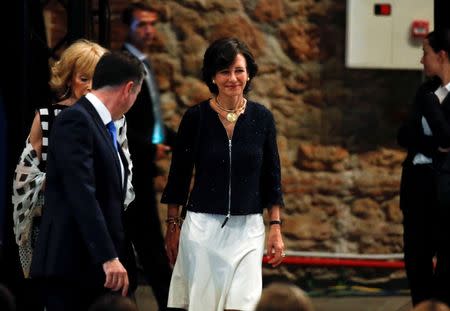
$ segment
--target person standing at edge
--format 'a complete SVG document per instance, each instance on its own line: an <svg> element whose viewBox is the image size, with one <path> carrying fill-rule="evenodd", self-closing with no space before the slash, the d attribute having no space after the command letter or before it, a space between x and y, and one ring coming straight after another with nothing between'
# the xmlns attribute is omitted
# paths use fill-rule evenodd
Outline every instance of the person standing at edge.
<svg viewBox="0 0 450 311"><path fill-rule="evenodd" d="M135 104L127 113L129 147L133 163L133 184L135 191L135 200L125 214L125 223L126 229L129 233L146 280L152 288L160 310L165 310L166 306L171 275L171 268L165 251L164 240L162 233L154 186L154 178L157 174L156 161L166 157L170 147L164 143L171 145L176 133L164 126L161 116L159 92L154 73L149 60L146 55L154 38L156 30L154 26L158 19L157 13L149 6L141 1L129 5L122 13L122 21L128 28L128 33L123 49L128 51L142 61L147 72L147 76L143 83L142 90L138 96Z"/></svg>
<svg viewBox="0 0 450 311"><path fill-rule="evenodd" d="M413 306L429 299L438 299L450 304L450 234L448 223L450 216L450 109L450 64L449 60L450 46L450 29L439 29L428 34L423 43L423 55L421 59L424 69L424 73L429 79L420 86L416 94L411 116L400 128L398 132L398 143L408 151L403 165L400 192L400 207L403 213L404 237L404 254L405 266L410 288ZM435 267L433 267L433 257L437 258Z"/></svg>
<svg viewBox="0 0 450 311"><path fill-rule="evenodd" d="M141 87L145 74L142 64L129 54L116 52L103 54L94 71L91 93L81 97L74 105L63 110L55 120L51 133L48 151L45 196L45 208L42 215L40 230L33 256L30 276L41 281L46 311L85 311L93 301L106 292L119 291L121 295L126 295L130 284L127 271L123 264L132 256L131 244L127 243L122 221L128 173L126 159L117 141L117 133L113 121L121 118L126 111L132 106Z"/></svg>
<svg viewBox="0 0 450 311"><path fill-rule="evenodd" d="M168 204L166 247L171 263L175 263L170 286L169 307L188 309L194 311L253 310L260 298L262 287L262 260L264 249L265 229L262 214L264 208L268 208L269 223L270 227L267 242L267 253L270 265L277 266L282 262L284 255L284 245L281 233L280 209L283 204L281 185L281 172L276 137L275 121L270 111L262 105L245 98L258 68L252 54L244 43L235 38L223 38L213 42L205 52L202 71L203 80L213 94L213 98L204 101L186 111L179 127L168 180L161 202ZM179 205L185 205L188 210L180 231L181 219L179 212ZM195 174L193 189L189 191L194 166Z"/></svg>

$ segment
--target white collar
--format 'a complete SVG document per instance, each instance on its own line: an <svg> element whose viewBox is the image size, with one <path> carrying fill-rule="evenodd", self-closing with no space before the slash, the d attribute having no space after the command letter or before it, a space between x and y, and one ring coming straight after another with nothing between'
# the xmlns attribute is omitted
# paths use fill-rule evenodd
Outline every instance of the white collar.
<svg viewBox="0 0 450 311"><path fill-rule="evenodd" d="M105 125L112 121L111 113L109 111L104 104L97 96L92 93L89 93L85 95L85 96L93 106L101 118L103 122Z"/></svg>
<svg viewBox="0 0 450 311"><path fill-rule="evenodd" d="M449 92L450 92L450 82L444 86L443 87Z"/></svg>
<svg viewBox="0 0 450 311"><path fill-rule="evenodd" d="M136 57L140 60L142 61L146 59L147 59L147 55L141 52L138 48L133 45L129 43L126 43L124 44L127 50Z"/></svg>

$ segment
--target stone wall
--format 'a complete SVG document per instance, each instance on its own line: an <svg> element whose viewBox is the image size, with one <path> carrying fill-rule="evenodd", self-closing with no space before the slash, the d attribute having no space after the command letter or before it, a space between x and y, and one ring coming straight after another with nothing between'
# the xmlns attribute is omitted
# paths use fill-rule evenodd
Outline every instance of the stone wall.
<svg viewBox="0 0 450 311"><path fill-rule="evenodd" d="M346 0L161 0L151 2L160 14L157 37L150 57L155 65L162 96L162 104L167 124L176 129L186 108L210 96L207 88L199 79L203 52L213 39L227 35L236 36L247 42L256 56L260 69L249 97L269 107L277 120L278 142L282 164L282 182L286 205L283 230L288 250L375 254L398 253L402 251L402 216L400 211L398 194L401 164L405 154L396 147L396 131L421 79L421 73L417 71L375 70L352 70L345 67L345 24ZM309 268L298 266L285 266L278 269L265 269L265 275L281 275L300 282L306 277L337 279L340 273L332 269ZM126 33L119 20L119 12L128 1L110 0L112 12L112 49L119 48ZM375 280L381 275L385 281L397 274L390 271L364 271L352 270L351 276ZM52 24L58 11L50 6L47 12L47 18L53 30L58 28L58 23ZM162 172L167 173L169 161L160 161ZM156 181L160 190L165 180L164 175ZM160 212L163 218L165 213L163 205Z"/></svg>

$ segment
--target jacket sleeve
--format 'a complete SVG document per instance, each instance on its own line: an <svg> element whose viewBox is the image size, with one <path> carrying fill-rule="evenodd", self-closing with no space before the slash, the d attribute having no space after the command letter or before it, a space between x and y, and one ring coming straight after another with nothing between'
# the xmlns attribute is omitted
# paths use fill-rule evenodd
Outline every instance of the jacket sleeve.
<svg viewBox="0 0 450 311"><path fill-rule="evenodd" d="M127 133L128 138L130 142L133 146L138 146L142 149L146 150L146 154L150 154L151 156L152 157L148 160L152 162L155 158L156 152L156 145L151 142L151 140L147 136L140 133L139 130L134 129L132 126L128 126Z"/></svg>
<svg viewBox="0 0 450 311"><path fill-rule="evenodd" d="M275 122L271 113L267 111L268 115L266 125L266 135L263 148L263 159L261 177L262 178L261 183L262 188L261 191L264 206L269 208L275 205L283 206L284 204L282 196L281 181L281 170L278 150L276 138L276 131Z"/></svg>
<svg viewBox="0 0 450 311"><path fill-rule="evenodd" d="M426 86L422 86L418 91L415 97L414 102L407 120L402 124L397 133L397 141L400 146L415 154L419 152L427 156L432 156L437 151L438 145L435 136L429 136L424 134L421 121L423 115L422 106L423 95L426 91Z"/></svg>
<svg viewBox="0 0 450 311"><path fill-rule="evenodd" d="M187 110L183 117L178 130L173 151L171 165L167 184L162 195L161 201L162 203L183 205L186 204L190 188L196 152L196 144L200 119L199 117L200 111L200 106L198 105L188 110Z"/></svg>
<svg viewBox="0 0 450 311"><path fill-rule="evenodd" d="M447 119L437 96L432 92L427 92L421 96L422 108L423 113L426 119L437 142L440 147L446 148L450 147L450 123Z"/></svg>

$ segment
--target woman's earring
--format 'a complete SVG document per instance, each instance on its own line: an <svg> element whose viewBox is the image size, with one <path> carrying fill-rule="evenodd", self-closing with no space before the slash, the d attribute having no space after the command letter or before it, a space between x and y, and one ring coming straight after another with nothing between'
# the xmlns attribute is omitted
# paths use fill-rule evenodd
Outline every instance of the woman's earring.
<svg viewBox="0 0 450 311"><path fill-rule="evenodd" d="M216 84L215 80L213 78L212 83L215 84Z"/></svg>
<svg viewBox="0 0 450 311"><path fill-rule="evenodd" d="M250 81L250 77L249 78L248 76L247 81Z"/></svg>

